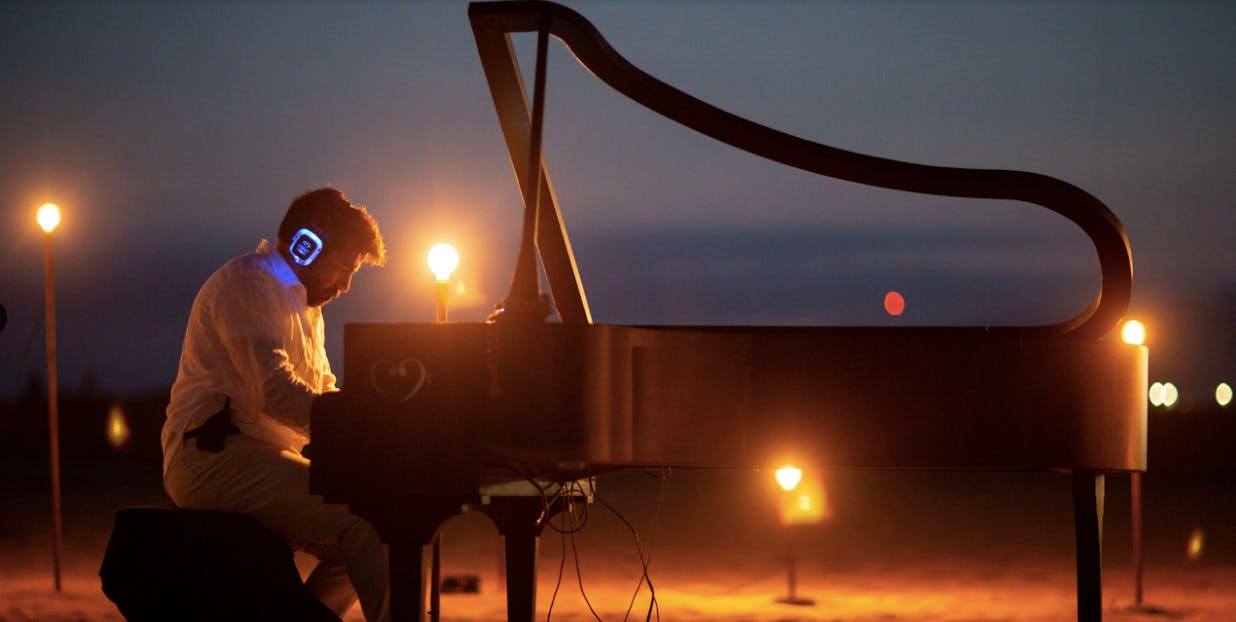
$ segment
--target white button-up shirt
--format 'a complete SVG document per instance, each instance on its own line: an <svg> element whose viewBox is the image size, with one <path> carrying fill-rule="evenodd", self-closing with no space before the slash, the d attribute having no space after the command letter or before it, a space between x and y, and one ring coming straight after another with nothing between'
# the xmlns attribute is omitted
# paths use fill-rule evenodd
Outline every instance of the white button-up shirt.
<svg viewBox="0 0 1236 622"><path fill-rule="evenodd" d="M234 424L246 435L298 453L309 440L309 413L312 400L321 393L337 390L324 347L324 332L321 308L307 306L306 291L289 265L273 246L263 240L256 250L227 262L206 281L194 300L184 340L177 378L173 386L162 436L165 474L183 444L183 434L200 426L221 409L230 396Z"/></svg>

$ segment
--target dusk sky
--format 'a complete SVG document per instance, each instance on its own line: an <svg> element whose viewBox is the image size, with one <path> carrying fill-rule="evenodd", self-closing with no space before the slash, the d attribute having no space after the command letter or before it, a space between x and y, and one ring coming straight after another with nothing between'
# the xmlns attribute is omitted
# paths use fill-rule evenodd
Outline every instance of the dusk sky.
<svg viewBox="0 0 1236 622"><path fill-rule="evenodd" d="M9 315L0 339L0 395L19 391L30 373L44 374L42 233L33 220L36 207L50 200L61 205L65 220L54 236L60 383L71 390L93 369L103 389L118 394L171 386L192 296L221 263L271 238L288 203L301 191L330 184L373 212L386 238L391 260L384 269L363 268L349 295L325 308L331 364L341 372L343 325L350 322L433 321L432 278L423 261L431 244L450 240L463 256L452 321L480 321L506 294L518 242L521 204L463 3L230 3L4 2L0 8L0 179L0 300ZM656 77L741 117L830 146L925 164L1033 171L1074 183L1104 201L1125 225L1134 253L1134 299L1130 314L1150 327L1151 380L1176 380L1187 397L1236 379L1236 208L1236 2L586 2L571 0L624 57ZM787 169L700 136L623 98L588 74L555 39L550 53L545 153L596 322L641 324L1002 325L1055 323L1082 311L1098 291L1098 264L1090 243L1072 223L1035 205L919 196L858 186ZM890 319L881 306L889 289L905 294L906 314ZM531 70L535 35L521 35L515 42L525 69Z"/></svg>

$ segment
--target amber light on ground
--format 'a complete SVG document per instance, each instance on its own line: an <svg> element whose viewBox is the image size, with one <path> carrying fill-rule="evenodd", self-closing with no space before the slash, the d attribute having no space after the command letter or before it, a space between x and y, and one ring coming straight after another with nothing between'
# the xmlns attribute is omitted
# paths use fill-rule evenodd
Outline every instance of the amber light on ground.
<svg viewBox="0 0 1236 622"><path fill-rule="evenodd" d="M817 477L803 479L794 490L783 493L779 510L780 521L784 525L815 525L832 518L832 512L827 493L822 481Z"/></svg>

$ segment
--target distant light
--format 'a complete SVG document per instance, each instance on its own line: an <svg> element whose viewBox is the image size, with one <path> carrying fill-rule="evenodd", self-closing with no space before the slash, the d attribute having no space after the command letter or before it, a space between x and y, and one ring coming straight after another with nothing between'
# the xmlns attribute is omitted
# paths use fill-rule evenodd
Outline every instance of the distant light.
<svg viewBox="0 0 1236 622"><path fill-rule="evenodd" d="M801 482L795 482L796 486L792 491L782 495L779 506L779 517L782 525L810 525L832 519L832 509L822 479L817 477L804 477Z"/></svg>
<svg viewBox="0 0 1236 622"><path fill-rule="evenodd" d="M37 210L36 220L45 233L52 233L61 221L61 216L59 207L53 203L46 203Z"/></svg>
<svg viewBox="0 0 1236 622"><path fill-rule="evenodd" d="M119 450L127 443L131 435L130 429L124 412L119 402L113 404L109 410L107 424L107 435L109 443L113 448Z"/></svg>
<svg viewBox="0 0 1236 622"><path fill-rule="evenodd" d="M899 316L904 312L905 306L905 301L903 296L897 291L889 291L884 298L884 308L889 315L895 316Z"/></svg>
<svg viewBox="0 0 1236 622"><path fill-rule="evenodd" d="M1124 324L1122 331L1122 339L1125 343L1135 345L1140 345L1144 344L1146 335L1144 326L1140 321L1134 320L1130 320Z"/></svg>
<svg viewBox="0 0 1236 622"><path fill-rule="evenodd" d="M1148 398L1151 404L1156 407L1163 405L1165 389L1163 384L1159 382L1155 382L1150 387L1148 393Z"/></svg>
<svg viewBox="0 0 1236 622"><path fill-rule="evenodd" d="M1225 407L1232 401L1233 395L1233 391L1231 387L1228 383L1224 382L1218 385L1215 391L1215 399L1219 406Z"/></svg>
<svg viewBox="0 0 1236 622"><path fill-rule="evenodd" d="M458 266L459 260L459 256L454 247L448 244L442 243L436 245L430 249L428 256L428 264L437 281L445 281L449 280L451 275Z"/></svg>
<svg viewBox="0 0 1236 622"><path fill-rule="evenodd" d="M1179 397L1179 393L1178 390L1174 384L1170 382L1163 383L1163 406L1170 408L1175 405Z"/></svg>
<svg viewBox="0 0 1236 622"><path fill-rule="evenodd" d="M783 490L788 491L794 490L798 485L802 478L802 470L791 466L786 466L776 470L775 475L776 480Z"/></svg>
<svg viewBox="0 0 1236 622"><path fill-rule="evenodd" d="M1190 532L1187 544L1187 559L1190 561L1199 561L1204 551L1204 533L1200 526L1195 526Z"/></svg>
<svg viewBox="0 0 1236 622"><path fill-rule="evenodd" d="M814 506L811 496L806 494L800 494L798 497L798 510L805 512L809 512L813 510Z"/></svg>

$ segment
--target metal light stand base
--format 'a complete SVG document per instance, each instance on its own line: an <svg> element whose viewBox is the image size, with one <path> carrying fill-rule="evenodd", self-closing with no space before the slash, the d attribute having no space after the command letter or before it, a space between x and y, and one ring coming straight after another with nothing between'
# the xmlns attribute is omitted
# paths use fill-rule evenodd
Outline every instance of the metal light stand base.
<svg viewBox="0 0 1236 622"><path fill-rule="evenodd" d="M817 603L812 599L799 597L786 597L782 598L779 598L774 601L779 604L785 604L799 606L813 606Z"/></svg>

